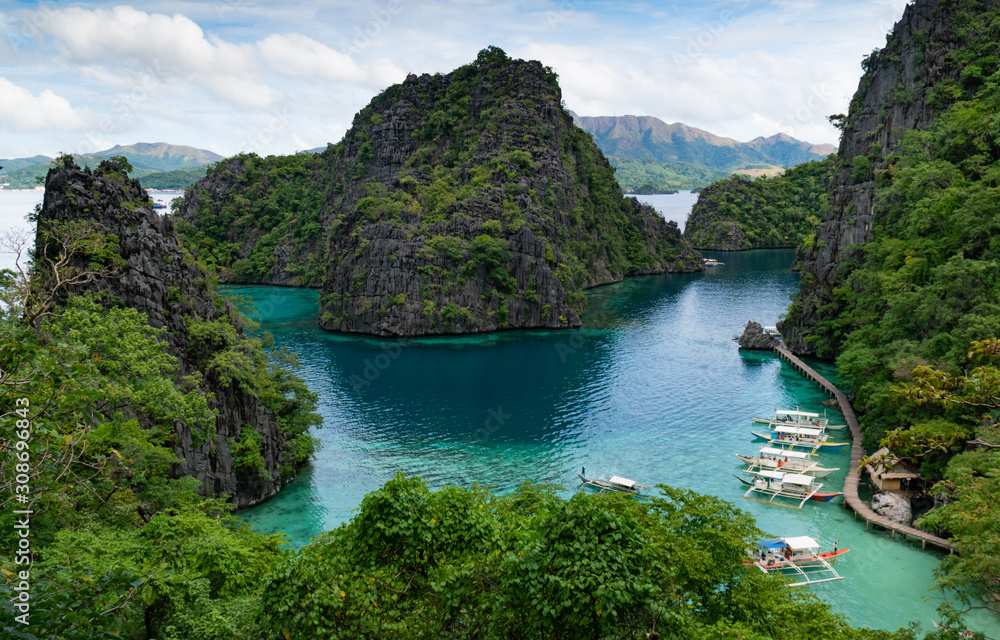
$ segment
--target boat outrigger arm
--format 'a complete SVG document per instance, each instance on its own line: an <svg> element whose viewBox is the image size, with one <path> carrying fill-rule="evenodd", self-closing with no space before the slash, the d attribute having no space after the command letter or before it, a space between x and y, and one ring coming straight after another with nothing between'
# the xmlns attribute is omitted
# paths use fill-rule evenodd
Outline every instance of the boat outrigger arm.
<svg viewBox="0 0 1000 640"><path fill-rule="evenodd" d="M788 584L789 587L802 586L845 579L834 568L831 563L824 558L818 553L819 545L814 539L808 536L799 536L766 542L761 544L776 550L788 547L791 551L791 558L784 561L778 566L767 566L761 559L757 559L752 563L763 572L768 573L778 571L794 571L800 581Z"/></svg>

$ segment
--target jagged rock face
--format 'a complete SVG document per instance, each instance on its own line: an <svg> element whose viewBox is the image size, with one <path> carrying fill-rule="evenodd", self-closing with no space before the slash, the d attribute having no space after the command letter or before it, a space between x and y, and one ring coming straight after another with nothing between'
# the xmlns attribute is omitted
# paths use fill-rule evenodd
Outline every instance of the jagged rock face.
<svg viewBox="0 0 1000 640"><path fill-rule="evenodd" d="M329 268L322 296L321 325L327 329L390 336L482 332L518 328L558 328L579 326L584 306L583 288L616 282L629 275L699 270L701 258L684 244L677 226L632 199L624 199L606 159L560 106L560 92L550 72L537 62L503 60L467 66L445 76L409 76L404 83L390 88L359 114L341 145L324 153L336 183L325 210L324 227L329 229Z"/></svg>
<svg viewBox="0 0 1000 640"><path fill-rule="evenodd" d="M197 351L188 335L188 322L192 317L204 321L228 320L233 314L233 306L212 298L206 275L180 248L172 220L153 211L147 195L137 180L106 175L117 172L106 161L97 172L76 168L53 169L48 173L43 204L38 217L39 231L54 221L86 221L119 238L118 253L128 265L118 275L99 279L68 291L68 296L89 292L109 293L116 303L145 313L151 326L167 330L164 337L179 364L178 376L186 376L198 370L198 361L207 354ZM287 438L273 415L257 398L233 385L225 385L212 373L203 378L203 391L213 395L209 405L218 411L214 438L197 438L190 427L181 421L175 424L174 450L180 461L173 472L178 476L191 476L201 481L204 495L211 497L231 496L238 507L248 506L270 497L282 487L278 469ZM252 428L261 435L261 450L269 477L243 481L237 477L230 451L229 438L238 438L244 428Z"/></svg>
<svg viewBox="0 0 1000 640"><path fill-rule="evenodd" d="M929 126L943 108L928 98L936 84L945 78L956 79L962 70L948 64L948 53L959 46L959 39L952 29L949 14L956 6L941 0L918 0L906 7L904 14L887 40L887 46L866 59L866 72L853 99L839 149L840 168L834 176L830 191L829 208L816 235L816 241L809 250L799 250L795 263L804 276L801 288L786 321L778 324L786 344L797 355L815 355L815 348L805 340L818 320L818 309L833 301L833 289L842 283L851 269L851 255L860 245L873 239L875 174L886 167L886 158L897 148L906 131Z"/></svg>
<svg viewBox="0 0 1000 640"><path fill-rule="evenodd" d="M749 321L743 333L738 339L739 348L754 350L764 350L773 351L775 347L780 346L780 341L776 336L764 332L762 325L754 321Z"/></svg>
<svg viewBox="0 0 1000 640"><path fill-rule="evenodd" d="M883 492L873 495L871 507L874 512L894 522L904 525L909 526L912 519L912 514L910 500L900 495L889 492Z"/></svg>

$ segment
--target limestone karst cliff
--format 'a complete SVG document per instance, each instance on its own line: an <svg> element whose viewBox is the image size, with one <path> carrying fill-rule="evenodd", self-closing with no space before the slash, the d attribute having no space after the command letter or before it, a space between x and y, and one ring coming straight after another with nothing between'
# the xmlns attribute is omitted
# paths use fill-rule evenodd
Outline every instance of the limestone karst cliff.
<svg viewBox="0 0 1000 640"><path fill-rule="evenodd" d="M481 332L519 328L558 328L579 326L585 307L584 288L620 281L625 276L699 270L701 257L687 246L675 224L667 222L652 209L622 195L609 162L563 108L555 74L540 63L509 59L501 50L489 48L474 62L446 75L413 75L379 95L358 114L343 140L318 156L281 159L240 157L221 164L186 194L180 211L185 237L226 276L237 280L323 286L320 324L330 330L388 336Z"/></svg>
<svg viewBox="0 0 1000 640"><path fill-rule="evenodd" d="M839 160L829 190L828 207L813 241L798 252L797 265L802 274L801 289L780 328L787 346L798 354L815 355L816 341L832 339L815 335L815 327L822 317L836 315L839 304L834 293L860 261L858 254L862 245L872 240L879 210L875 201L876 188L888 180L890 160L908 131L927 127L947 106L963 95L964 74L969 72L954 54L976 45L978 27L958 24L973 13L989 14L996 1L947 2L939 0L919 0L908 5L883 47L864 59L864 72L846 118L838 154ZM830 344L826 355L837 354L838 345Z"/></svg>
<svg viewBox="0 0 1000 640"><path fill-rule="evenodd" d="M66 225L82 224L107 236L121 266L109 273L59 289L60 299L94 293L104 304L129 307L145 314L151 326L166 329L163 338L178 364L177 379L196 386L208 399L208 405L215 414L214 427L202 433L182 421L175 422L170 443L178 459L173 474L199 479L205 497L230 496L237 506L248 506L274 495L292 476L312 447L301 416L295 395L285 396L281 377L269 365L258 342L245 332L244 322L235 307L216 292L211 278L179 244L172 218L154 213L150 199L137 180L128 178L125 165L106 160L96 169L80 168L68 160L47 174L44 201L37 214L36 255L54 255L63 250L62 239ZM232 452L237 443L253 447L261 462L256 470L241 468ZM143 422L143 414L127 406L124 411Z"/></svg>

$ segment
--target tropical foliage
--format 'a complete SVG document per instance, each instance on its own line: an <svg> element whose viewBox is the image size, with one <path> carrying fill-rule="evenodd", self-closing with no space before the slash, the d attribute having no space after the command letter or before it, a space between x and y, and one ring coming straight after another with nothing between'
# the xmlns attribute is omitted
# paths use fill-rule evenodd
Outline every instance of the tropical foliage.
<svg viewBox="0 0 1000 640"><path fill-rule="evenodd" d="M685 227L684 235L695 248L725 247L736 250L795 246L801 243L814 243L814 231L821 218L831 171L836 161L834 155L823 160L809 162L790 169L780 176L751 179L743 176L733 176L710 185L702 190Z"/></svg>

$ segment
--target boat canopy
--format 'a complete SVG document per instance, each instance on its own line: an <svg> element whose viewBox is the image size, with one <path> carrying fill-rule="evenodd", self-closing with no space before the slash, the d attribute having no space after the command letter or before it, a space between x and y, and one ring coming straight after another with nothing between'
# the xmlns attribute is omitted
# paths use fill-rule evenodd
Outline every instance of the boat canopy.
<svg viewBox="0 0 1000 640"><path fill-rule="evenodd" d="M764 447L760 449L760 454L784 457L792 459L808 459L812 457L810 453L787 450L769 447Z"/></svg>
<svg viewBox="0 0 1000 640"><path fill-rule="evenodd" d="M785 434L792 435L815 436L824 435L822 430L807 428L787 426L777 426L774 430L775 432Z"/></svg>
<svg viewBox="0 0 1000 640"><path fill-rule="evenodd" d="M820 414L816 413L794 410L776 410L775 413L776 415L797 416L811 418L818 418Z"/></svg>
<svg viewBox="0 0 1000 640"><path fill-rule="evenodd" d="M812 486L815 480L812 476L797 474L784 474L783 481L787 483L806 486Z"/></svg>
<svg viewBox="0 0 1000 640"><path fill-rule="evenodd" d="M766 469L763 469L757 473L763 477L780 480L784 478L785 474L783 472Z"/></svg>
<svg viewBox="0 0 1000 640"><path fill-rule="evenodd" d="M763 548L776 549L780 549L786 547L784 540L780 539L774 539L772 540L762 541L757 544Z"/></svg>
<svg viewBox="0 0 1000 640"><path fill-rule="evenodd" d="M610 482L624 487L630 488L634 488L636 481L628 479L617 476L613 476L610 478Z"/></svg>
<svg viewBox="0 0 1000 640"><path fill-rule="evenodd" d="M811 549L815 549L820 546L816 540L808 536L800 536L785 538L783 540L786 545L794 551L806 550Z"/></svg>

